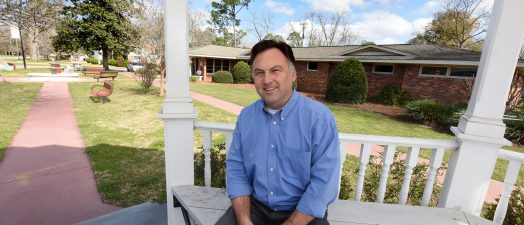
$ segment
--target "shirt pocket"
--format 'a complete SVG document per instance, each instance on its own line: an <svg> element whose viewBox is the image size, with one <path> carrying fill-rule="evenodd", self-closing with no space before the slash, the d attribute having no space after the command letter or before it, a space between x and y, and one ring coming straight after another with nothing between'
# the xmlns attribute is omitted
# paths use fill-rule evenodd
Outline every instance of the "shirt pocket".
<svg viewBox="0 0 524 225"><path fill-rule="evenodd" d="M304 179L309 179L311 164L311 153L308 149L297 146L286 146L279 152L282 152L281 156L282 162L282 166L286 175L297 178Z"/></svg>

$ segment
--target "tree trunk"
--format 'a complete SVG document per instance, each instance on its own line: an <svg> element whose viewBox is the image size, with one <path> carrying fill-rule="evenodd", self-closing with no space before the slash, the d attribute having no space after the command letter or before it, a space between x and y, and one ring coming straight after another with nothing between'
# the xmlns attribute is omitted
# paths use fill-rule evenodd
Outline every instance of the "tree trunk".
<svg viewBox="0 0 524 225"><path fill-rule="evenodd" d="M30 47L31 53L31 60L39 61L38 60L38 46L39 46L37 41L38 33L37 31L33 31L35 32L30 32L29 36L28 34L30 45L31 43L31 49Z"/></svg>
<svg viewBox="0 0 524 225"><path fill-rule="evenodd" d="M109 70L108 59L109 54L109 50L108 48L104 48L102 49L103 61L103 67L105 71L108 71Z"/></svg>

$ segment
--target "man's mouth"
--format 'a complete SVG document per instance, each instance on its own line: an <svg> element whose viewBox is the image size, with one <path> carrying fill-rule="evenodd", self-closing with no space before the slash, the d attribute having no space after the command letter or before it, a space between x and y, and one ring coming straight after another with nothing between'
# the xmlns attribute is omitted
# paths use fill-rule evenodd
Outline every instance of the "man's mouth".
<svg viewBox="0 0 524 225"><path fill-rule="evenodd" d="M272 91L276 89L276 87L272 87L270 88L265 88L263 89L267 92Z"/></svg>

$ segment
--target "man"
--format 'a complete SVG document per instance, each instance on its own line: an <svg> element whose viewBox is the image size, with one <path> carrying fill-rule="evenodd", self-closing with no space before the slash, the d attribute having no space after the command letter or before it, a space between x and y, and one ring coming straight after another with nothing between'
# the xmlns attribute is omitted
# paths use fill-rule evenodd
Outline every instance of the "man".
<svg viewBox="0 0 524 225"><path fill-rule="evenodd" d="M252 76L256 89L261 99L242 110L238 118L231 147L228 152L226 161L227 189L232 205L216 224L221 225L271 225L275 224L294 225L320 225L329 224L327 220L327 206L337 198L340 172L340 159L337 128L332 114L325 106L297 93L293 89L293 83L296 79L296 71L293 64L295 60L291 49L286 43L269 40L263 40L252 47L250 60Z"/></svg>

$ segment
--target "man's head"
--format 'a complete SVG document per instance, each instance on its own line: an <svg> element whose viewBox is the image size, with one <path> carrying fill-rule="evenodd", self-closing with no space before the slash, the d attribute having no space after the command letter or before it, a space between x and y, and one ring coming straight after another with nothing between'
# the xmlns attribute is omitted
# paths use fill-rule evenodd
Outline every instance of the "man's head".
<svg viewBox="0 0 524 225"><path fill-rule="evenodd" d="M255 45L251 50L251 57L249 62L251 66L251 71L256 90L264 101L266 107L273 109L280 109L288 102L291 97L293 90L293 83L296 79L296 72L293 64L295 60L291 47L285 43L271 40L263 40Z"/></svg>

